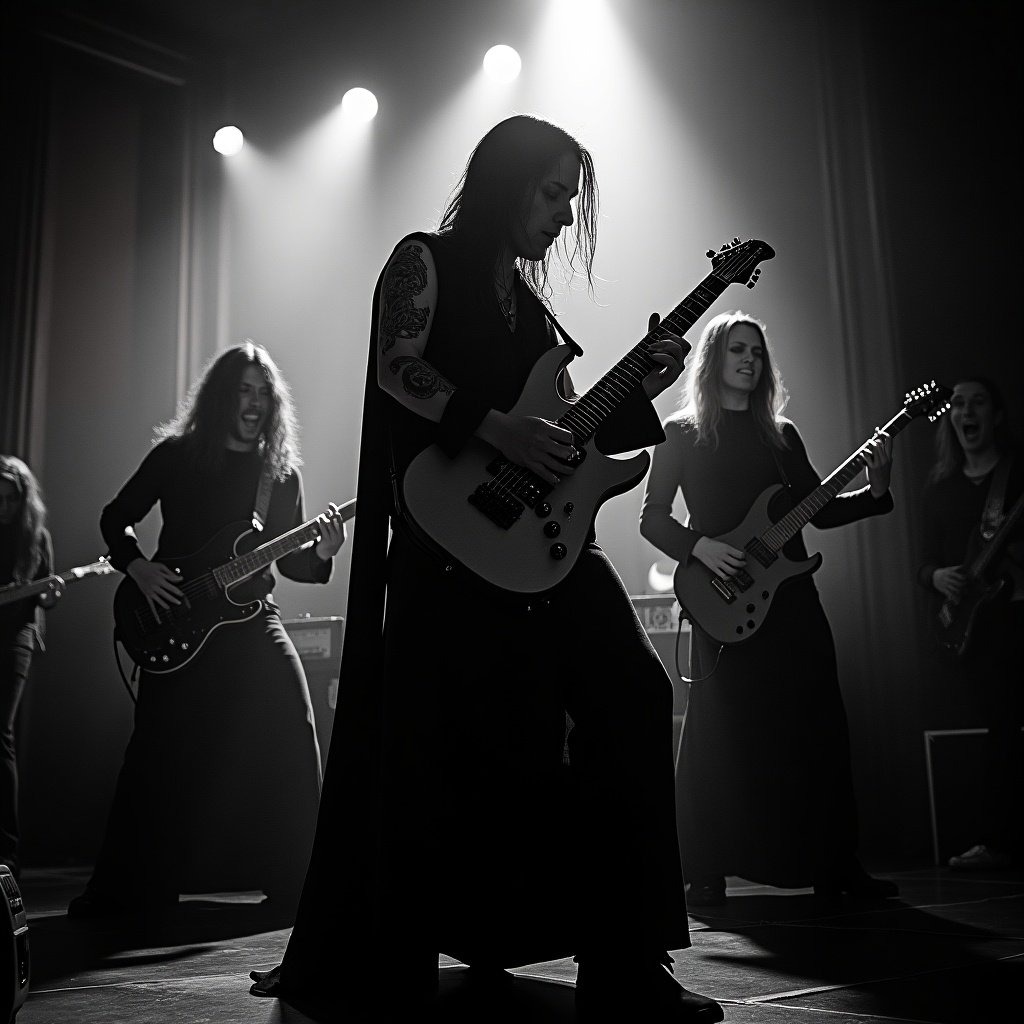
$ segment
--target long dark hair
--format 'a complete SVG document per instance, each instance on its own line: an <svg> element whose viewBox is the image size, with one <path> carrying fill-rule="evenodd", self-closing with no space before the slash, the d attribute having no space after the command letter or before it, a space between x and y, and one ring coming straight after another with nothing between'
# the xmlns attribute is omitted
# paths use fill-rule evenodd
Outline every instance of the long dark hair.
<svg viewBox="0 0 1024 1024"><path fill-rule="evenodd" d="M961 471L965 463L965 456L952 424L951 416L947 413L940 420L935 436L935 450L936 458L929 475L931 481L936 482L950 477ZM987 374L961 376L955 384L973 383L980 384L987 392L992 403L995 416L993 442L998 452L1002 455L1014 448L1014 443L1004 398L997 384Z"/></svg>
<svg viewBox="0 0 1024 1024"><path fill-rule="evenodd" d="M9 479L14 485L20 497L19 513L14 523L16 535L12 583L26 583L33 579L42 558L44 545L43 538L46 519L46 509L38 482L25 462L12 455L0 455L0 476Z"/></svg>
<svg viewBox="0 0 1024 1024"><path fill-rule="evenodd" d="M468 252L469 263L488 279L515 225L526 222L528 199L552 165L567 152L575 156L581 164L581 182L574 225L571 232L562 232L558 245L570 277L580 268L587 278L588 286L593 288L592 266L596 244L599 193L591 154L569 133L552 123L530 115L513 115L491 128L476 145L442 215L439 230L456 236ZM521 274L539 295L549 295L548 280L551 248L540 261L519 260ZM566 235L572 236L572 245L565 243Z"/></svg>
<svg viewBox="0 0 1024 1024"><path fill-rule="evenodd" d="M763 440L779 449L788 447L783 431L782 413L788 402L788 393L772 356L765 323L738 310L720 314L708 322L695 349L691 367L685 379L681 395L682 419L696 429L697 443L717 447L719 423L722 415L721 394L721 373L730 330L738 323L750 324L760 333L762 341L762 372L756 388L750 396L750 411Z"/></svg>
<svg viewBox="0 0 1024 1024"><path fill-rule="evenodd" d="M270 388L271 405L259 447L275 479L282 480L301 464L297 421L289 387L277 366L264 347L247 340L241 345L232 347L210 361L179 407L174 418L156 429L156 439L181 438L190 448L198 470L204 473L216 473L223 463L226 440L234 427L238 408L238 391L245 368L257 366Z"/></svg>

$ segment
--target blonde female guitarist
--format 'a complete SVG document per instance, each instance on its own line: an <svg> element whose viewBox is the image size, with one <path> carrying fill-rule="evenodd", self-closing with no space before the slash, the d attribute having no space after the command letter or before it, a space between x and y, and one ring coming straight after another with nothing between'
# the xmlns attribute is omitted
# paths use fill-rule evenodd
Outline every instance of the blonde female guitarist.
<svg viewBox="0 0 1024 1024"><path fill-rule="evenodd" d="M935 630L943 647L960 655L955 664L963 685L957 688L966 725L987 727L984 788L975 804L979 809L978 842L948 862L954 870L983 870L1007 866L1021 855L1021 795L1024 790L1024 746L1020 737L1024 714L1021 681L1024 676L1024 539L1019 508L1024 487L1024 466L1013 445L1004 401L995 382L983 376L965 377L954 388L951 411L936 435L936 459L925 491L921 562L917 580L936 597Z"/></svg>
<svg viewBox="0 0 1024 1024"><path fill-rule="evenodd" d="M726 874L783 887L813 886L824 895L893 896L895 884L868 876L856 857L857 819L850 772L849 745L832 635L810 574L782 586L763 625L746 642L724 647L694 624L690 675L708 680L691 688L677 772L677 806L689 904L710 905L724 902ZM641 534L681 565L697 559L718 577L730 578L745 570L748 552L715 538L737 527L760 494L773 484L785 485L779 504L793 505L821 484L795 426L781 415L787 397L769 347L763 323L737 311L710 320L696 348L684 391L684 408L665 423L666 443L656 449L642 512ZM832 527L891 510L890 459L884 437L874 438L864 456L869 485L826 504L812 520L816 527ZM689 526L672 516L673 499L681 489L689 515ZM800 533L782 550L791 559L808 559Z"/></svg>

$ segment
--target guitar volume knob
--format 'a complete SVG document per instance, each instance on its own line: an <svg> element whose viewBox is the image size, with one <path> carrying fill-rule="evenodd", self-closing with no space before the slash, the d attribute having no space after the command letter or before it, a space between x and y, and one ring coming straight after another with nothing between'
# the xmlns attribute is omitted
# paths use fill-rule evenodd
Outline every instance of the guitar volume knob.
<svg viewBox="0 0 1024 1024"><path fill-rule="evenodd" d="M560 525L557 521L549 521L544 526L543 531L546 537L553 538L559 536L561 530Z"/></svg>
<svg viewBox="0 0 1024 1024"><path fill-rule="evenodd" d="M552 544L549 550L550 556L555 560L561 560L565 558L567 553L567 549L565 545L561 543Z"/></svg>
<svg viewBox="0 0 1024 1024"><path fill-rule="evenodd" d="M543 518L547 516L551 513L551 505L545 501L536 506L535 512L539 518Z"/></svg>

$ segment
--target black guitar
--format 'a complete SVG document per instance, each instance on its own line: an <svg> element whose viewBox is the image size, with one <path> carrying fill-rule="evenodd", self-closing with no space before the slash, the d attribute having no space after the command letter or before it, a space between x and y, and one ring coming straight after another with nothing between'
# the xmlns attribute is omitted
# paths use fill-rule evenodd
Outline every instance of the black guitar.
<svg viewBox="0 0 1024 1024"><path fill-rule="evenodd" d="M180 604L154 610L130 576L120 582L114 597L115 634L133 660L145 671L157 674L175 672L193 659L216 628L245 621L262 612L264 601L246 588L246 582L274 561L319 539L323 523L319 516L250 550L246 548L258 538L247 523L234 523L222 529L198 552L179 558L160 560L184 580L178 585L186 597ZM356 502L354 498L340 507L332 504L325 516L346 521L355 516Z"/></svg>
<svg viewBox="0 0 1024 1024"><path fill-rule="evenodd" d="M944 599L937 614L935 628L940 645L946 650L958 656L963 656L969 649L978 620L987 606L997 599L1007 586L1021 586L1020 571L1008 565L1006 572L993 571L993 564L998 565L1006 544L1024 512L1024 494L1017 500L994 535L986 542L982 536L980 528L972 532L965 561L965 585L957 600Z"/></svg>

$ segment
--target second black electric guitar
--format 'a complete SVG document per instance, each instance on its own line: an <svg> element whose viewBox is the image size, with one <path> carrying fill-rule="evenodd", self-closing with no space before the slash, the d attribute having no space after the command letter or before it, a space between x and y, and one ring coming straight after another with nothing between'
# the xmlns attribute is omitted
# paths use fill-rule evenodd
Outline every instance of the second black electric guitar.
<svg viewBox="0 0 1024 1024"><path fill-rule="evenodd" d="M956 600L944 599L936 616L936 632L940 645L946 650L960 657L966 654L971 645L976 625L987 607L999 597L1008 586L1012 591L1021 585L1019 568L1015 573L1011 564L1007 564L1005 573L998 570L999 561L1010 538L1024 514L1024 494L1016 502L990 540L985 541L979 528L972 533L968 546L964 569L966 578L962 592Z"/></svg>
<svg viewBox="0 0 1024 1024"><path fill-rule="evenodd" d="M865 443L813 491L778 521L772 521L768 507L784 485L780 484L764 489L738 527L716 538L746 553L746 567L731 577L718 576L697 559L678 565L674 577L674 589L683 612L693 624L719 643L732 644L751 639L765 622L779 587L792 579L813 573L822 564L820 553L801 561L792 560L784 554L782 548L864 468L863 457L869 442ZM907 394L903 408L880 429L893 436L921 415L935 421L947 408L951 390L933 382Z"/></svg>
<svg viewBox="0 0 1024 1024"><path fill-rule="evenodd" d="M259 538L246 523L228 524L198 551L185 557L160 560L184 579L179 585L186 598L179 604L154 610L130 576L121 581L114 595L115 634L134 662L149 673L174 673L197 655L213 631L223 626L243 622L260 613L264 605L262 598L246 587L246 582L274 561L319 539L323 522L319 516L248 551L247 547ZM331 505L325 516L346 522L356 514L355 498L341 506Z"/></svg>

